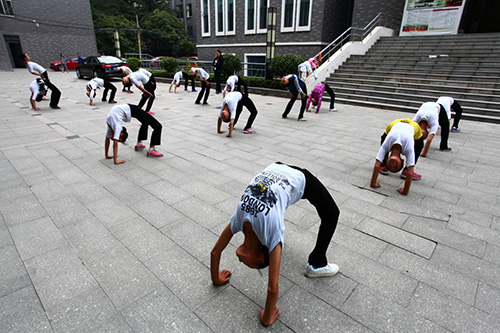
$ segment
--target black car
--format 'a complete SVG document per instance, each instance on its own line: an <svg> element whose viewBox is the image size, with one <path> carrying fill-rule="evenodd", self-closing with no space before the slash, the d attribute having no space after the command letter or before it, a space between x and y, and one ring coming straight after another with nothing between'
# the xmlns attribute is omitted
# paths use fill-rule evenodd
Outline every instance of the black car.
<svg viewBox="0 0 500 333"><path fill-rule="evenodd" d="M76 68L76 74L79 79L82 79L86 77L90 77L91 78L96 77L109 79L110 78L119 78L123 77L122 71L116 68L120 66L125 65L125 62L118 58L113 56L88 56L83 63L78 65Z"/></svg>

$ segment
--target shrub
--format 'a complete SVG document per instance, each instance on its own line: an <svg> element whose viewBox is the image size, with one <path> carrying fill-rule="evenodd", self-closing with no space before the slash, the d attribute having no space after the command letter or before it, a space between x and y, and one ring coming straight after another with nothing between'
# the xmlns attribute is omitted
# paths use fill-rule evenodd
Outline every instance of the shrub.
<svg viewBox="0 0 500 333"><path fill-rule="evenodd" d="M165 57L160 60L160 67L164 69L164 70L168 72L172 72L176 71L178 64L178 63L177 59L170 57Z"/></svg>
<svg viewBox="0 0 500 333"><path fill-rule="evenodd" d="M234 55L230 54L224 54L224 60L222 72L222 77L223 79L227 79L227 78L235 73L239 72L242 68L242 66L240 58Z"/></svg>
<svg viewBox="0 0 500 333"><path fill-rule="evenodd" d="M142 65L142 64L141 60L137 58L132 57L127 59L127 64L132 71L137 71Z"/></svg>
<svg viewBox="0 0 500 333"><path fill-rule="evenodd" d="M287 74L294 74L298 72L298 65L304 61L302 57L292 54L281 54L276 56L271 60L270 65L270 71L273 77L281 77Z"/></svg>

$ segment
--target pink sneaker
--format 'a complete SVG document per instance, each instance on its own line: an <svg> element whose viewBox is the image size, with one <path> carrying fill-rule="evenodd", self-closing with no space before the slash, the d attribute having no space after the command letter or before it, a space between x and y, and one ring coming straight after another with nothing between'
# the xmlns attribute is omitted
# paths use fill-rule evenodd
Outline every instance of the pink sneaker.
<svg viewBox="0 0 500 333"><path fill-rule="evenodd" d="M147 111L147 113L151 115L155 114L155 112L151 111Z"/></svg>
<svg viewBox="0 0 500 333"><path fill-rule="evenodd" d="M144 144L140 143L135 146L135 151L139 151L145 148L146 146Z"/></svg>
<svg viewBox="0 0 500 333"><path fill-rule="evenodd" d="M164 156L163 154L159 152L155 149L154 149L147 151L147 156L150 157L160 157Z"/></svg>
<svg viewBox="0 0 500 333"><path fill-rule="evenodd" d="M248 129L243 131L244 134L254 134L255 132L252 128L248 128Z"/></svg>
<svg viewBox="0 0 500 333"><path fill-rule="evenodd" d="M415 171L413 174L413 175L412 179L416 181L420 180L421 179L421 175L416 173ZM400 178L405 179L406 179L407 175L407 170L403 170L403 171L400 176Z"/></svg>
<svg viewBox="0 0 500 333"><path fill-rule="evenodd" d="M381 168L380 166L379 172L384 175L388 175L389 173L389 171L387 167L383 166Z"/></svg>

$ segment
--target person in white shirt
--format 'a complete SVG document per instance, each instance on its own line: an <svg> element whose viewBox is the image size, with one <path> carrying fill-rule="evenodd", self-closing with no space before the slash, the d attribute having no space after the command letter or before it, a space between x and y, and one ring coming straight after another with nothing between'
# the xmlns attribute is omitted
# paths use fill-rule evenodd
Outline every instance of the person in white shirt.
<svg viewBox="0 0 500 333"><path fill-rule="evenodd" d="M435 102L442 106L439 115L439 124L441 127L441 136L446 140L441 142L440 149L443 151L447 151L452 150L447 145L450 129L449 130L451 119L451 111L455 111L455 115L452 127L451 128L451 132L460 132L458 125L462 115L463 111L459 103L451 97L446 96L442 96Z"/></svg>
<svg viewBox="0 0 500 333"><path fill-rule="evenodd" d="M139 69L139 70L128 75L123 78L122 81L125 84L131 82L140 90L143 92L142 97L138 105L141 109L145 104L147 100L148 102L146 112L150 114L154 114L155 113L151 110L155 97L156 84L154 76L152 73L142 68Z"/></svg>
<svg viewBox="0 0 500 333"><path fill-rule="evenodd" d="M427 138L423 151L419 156L426 157L427 155L432 141L435 136L439 126L438 120L438 116L440 111L440 104L433 102L427 102L423 103L415 115L412 120L420 125L423 133Z"/></svg>
<svg viewBox="0 0 500 333"><path fill-rule="evenodd" d="M36 102L39 102L43 100L47 91L47 88L44 83L42 78L38 78L31 82L29 89L30 87L31 94L30 101L31 105L34 110L40 110L40 108L36 106Z"/></svg>
<svg viewBox="0 0 500 333"><path fill-rule="evenodd" d="M174 74L174 77L169 87L169 93L173 92L172 91L172 87L174 87L174 93L177 93L177 89L180 85L180 82L183 77L183 72L181 71L179 71Z"/></svg>
<svg viewBox="0 0 500 333"><path fill-rule="evenodd" d="M117 70L121 70L124 78L126 76L131 74L132 72L132 71L129 67L124 65L124 66L117 67ZM125 83L122 82L123 85L122 92L132 94L133 92L131 89L132 84L131 82Z"/></svg>
<svg viewBox="0 0 500 333"><path fill-rule="evenodd" d="M230 92L235 91L235 85L236 87L236 91L239 91L248 96L248 87L245 81L240 77L236 75L230 75L226 81L226 83L225 87L223 91L223 97L225 97L226 93L226 92ZM242 92L241 87L242 85L244 89Z"/></svg>
<svg viewBox="0 0 500 333"><path fill-rule="evenodd" d="M118 103L114 99L117 89L111 82L100 78L93 78L87 83L86 88L86 93L90 100L90 105L95 105L93 102L97 93L97 89L104 88L102 99L103 103L107 100L107 96L109 89L111 92L109 99L109 103L113 104L114 103Z"/></svg>
<svg viewBox="0 0 500 333"><path fill-rule="evenodd" d="M333 276L340 270L336 264L329 264L326 255L330 243L336 228L340 212L328 189L313 175L308 170L276 162L267 167L253 178L241 197L235 212L232 216L229 223L222 232L211 252L210 270L212 282L216 285L223 285L230 281L231 271L223 269L219 270L220 260L222 253L236 233L242 232L244 236L243 244L237 248L236 253L240 261L249 267L258 269L269 266L269 275L265 308L260 311L259 319L264 326L272 325L280 314L277 304L279 293L279 276L281 260L284 243L284 232L285 228L284 215L288 207L301 199L307 199L316 209L321 220L314 249L309 255L305 271L306 276L312 278Z"/></svg>
<svg viewBox="0 0 500 333"><path fill-rule="evenodd" d="M177 93L177 89L180 85L182 83L180 83L183 78L185 79L185 91L188 91L188 84L190 80L192 87L192 92L198 92L195 88L195 84L193 76L191 76L187 73L182 70L176 73L175 72L174 78L169 88L169 92L171 92L172 86L175 85L175 87L174 92Z"/></svg>
<svg viewBox="0 0 500 333"><path fill-rule="evenodd" d="M147 139L148 133L148 126L152 126L153 130L150 142L150 147L147 153L147 157L160 157L164 155L155 149L156 146L161 144L161 139L162 125L151 115L145 112L136 105L126 104L120 104L112 107L108 114L106 122L107 126L107 129L105 141L105 157L108 159L113 159L115 164L120 164L125 163L125 160L118 160L118 142L124 143L128 137L128 133L126 129L123 125L124 122L130 122L131 118L135 118L141 122L141 126L139 130L137 142L135 146L135 151L142 151L146 146L141 142ZM113 142L113 155L109 155L109 147L112 140Z"/></svg>
<svg viewBox="0 0 500 333"><path fill-rule="evenodd" d="M399 188L398 192L404 195L408 195L413 178L415 163L415 137L423 137L419 125L415 123L411 124L411 119L399 119L388 125L387 135L382 137L383 142L378 152L372 174L370 185L373 188L377 188L381 185L376 181L381 168L385 163L387 169L392 172L398 172L404 168L404 161L401 157L402 153L406 158L406 173L404 173L405 183L403 188ZM418 128L419 133L415 133Z"/></svg>
<svg viewBox="0 0 500 333"><path fill-rule="evenodd" d="M217 132L221 134L226 132L221 130L221 126L222 122L229 122L229 133L225 136L232 137L233 129L237 122L244 106L249 110L250 116L244 129L243 133L247 134L251 134L256 133L251 127L258 113L256 108L254 104L251 99L247 96L238 91L234 91L227 94L228 95L224 98L218 118L217 127Z"/></svg>
<svg viewBox="0 0 500 333"><path fill-rule="evenodd" d="M210 93L210 76L204 69L200 68L192 68L190 72L190 76L195 76L200 80L201 84L201 89L195 102L195 104L201 104L201 100L203 96L203 105L208 105L207 101Z"/></svg>
<svg viewBox="0 0 500 333"><path fill-rule="evenodd" d="M60 90L49 80L48 74L45 68L34 62L31 62L29 57L27 53L20 54L20 56L24 61L28 69L31 74L39 76L43 79L44 83L51 91L51 96L49 106L53 109L61 109L58 105L60 100L61 94Z"/></svg>

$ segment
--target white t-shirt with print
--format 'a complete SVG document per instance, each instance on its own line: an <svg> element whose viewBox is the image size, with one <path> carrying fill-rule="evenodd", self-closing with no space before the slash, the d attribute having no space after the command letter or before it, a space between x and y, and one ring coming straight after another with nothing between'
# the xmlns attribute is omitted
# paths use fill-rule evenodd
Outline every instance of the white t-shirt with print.
<svg viewBox="0 0 500 333"><path fill-rule="evenodd" d="M109 127L113 128L113 138L111 139L117 140L120 138L120 134L122 130L123 126L123 122L131 122L131 110L129 104L119 104L121 105L116 105L112 107L108 114L106 122L108 126L106 134L106 138L111 138L111 131Z"/></svg>
<svg viewBox="0 0 500 333"><path fill-rule="evenodd" d="M219 117L222 118L222 111L224 110L224 106L227 104L229 109L230 115L230 119L234 119L236 115L236 111L238 103L242 98L242 96L241 92L236 92L238 91L232 92L229 92L223 100L220 112L219 113Z"/></svg>
<svg viewBox="0 0 500 333"><path fill-rule="evenodd" d="M391 130L388 134L384 142L380 148L376 158L378 161L383 162L386 155L391 149L394 144L398 144L402 147L401 151L406 158L406 165L410 167L415 165L414 142L414 133L415 129L412 125L404 122L398 122L392 126Z"/></svg>
<svg viewBox="0 0 500 333"><path fill-rule="evenodd" d="M27 66L30 73L34 73L43 74L46 70L45 68L34 62L29 61L28 63L27 61Z"/></svg>
<svg viewBox="0 0 500 333"><path fill-rule="evenodd" d="M438 98L437 103L442 105L445 109L447 114L448 119L451 119L451 106L454 102L454 100L452 97L442 96Z"/></svg>
<svg viewBox="0 0 500 333"><path fill-rule="evenodd" d="M430 126L429 134L436 134L439 125L438 121L438 117L440 110L440 105L435 102L427 102L423 103L415 115L412 120L419 124L423 120L427 121L429 128Z"/></svg>
<svg viewBox="0 0 500 333"><path fill-rule="evenodd" d="M284 215L287 208L302 198L305 186L305 175L300 171L283 164L273 163L260 173L255 176L247 187L241 198L236 211L231 218L231 232L234 234L243 230L243 225L247 222L251 223L253 230L263 245L267 247L270 253L280 242L284 245Z"/></svg>

